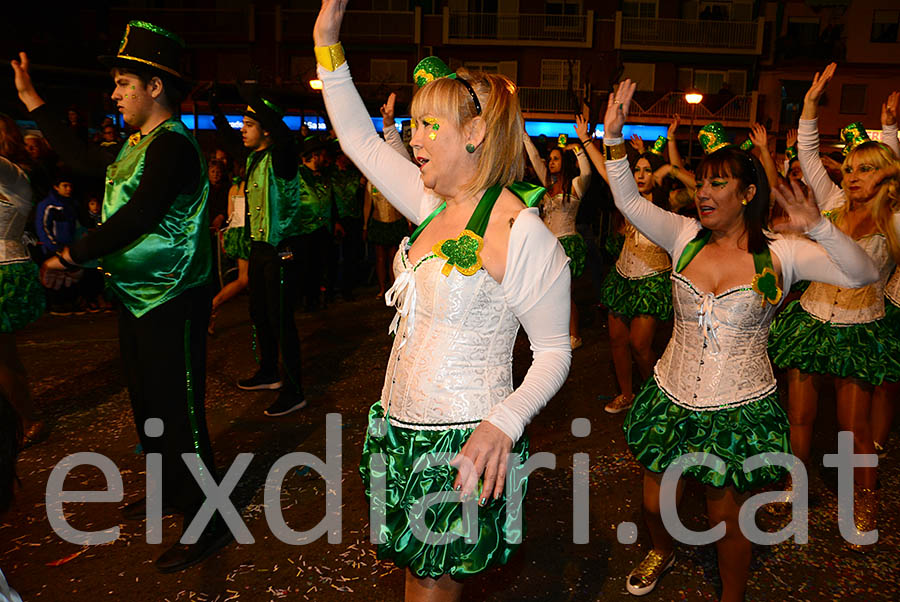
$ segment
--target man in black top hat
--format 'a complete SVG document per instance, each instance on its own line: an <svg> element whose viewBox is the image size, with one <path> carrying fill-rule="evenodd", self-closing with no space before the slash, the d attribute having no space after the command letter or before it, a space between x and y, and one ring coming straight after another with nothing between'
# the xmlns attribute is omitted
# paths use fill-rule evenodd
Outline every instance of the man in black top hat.
<svg viewBox="0 0 900 602"><path fill-rule="evenodd" d="M18 95L67 164L87 174L105 175L105 191L102 209L103 225L44 263L41 272L45 285L58 287L76 278L80 264L98 258L118 299L120 350L137 430L144 452L162 455L160 506L149 506L145 498L124 507L123 514L130 520L182 512L185 532L206 498L199 482L215 481L213 457L205 415L206 331L210 309L210 251L206 205L208 192L205 164L196 141L176 116L187 84L179 70L183 43L177 35L146 22L131 21L115 57L100 57L111 69L116 86L111 96L128 124L137 130L121 148L112 164L102 150L76 139L72 132L57 123L32 84L25 52L13 64ZM176 572L201 561L229 542L232 536L219 516L214 517L196 539L183 538L157 558L156 567L162 572Z"/></svg>

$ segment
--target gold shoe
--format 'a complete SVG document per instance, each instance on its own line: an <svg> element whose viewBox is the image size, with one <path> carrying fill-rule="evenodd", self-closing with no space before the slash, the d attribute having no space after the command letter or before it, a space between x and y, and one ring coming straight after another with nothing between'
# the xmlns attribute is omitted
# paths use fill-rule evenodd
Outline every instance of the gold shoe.
<svg viewBox="0 0 900 602"><path fill-rule="evenodd" d="M653 591L662 575L673 565L675 556L674 551L664 557L655 550L651 550L638 567L629 574L626 580L626 588L629 593L636 596L643 596Z"/></svg>
<svg viewBox="0 0 900 602"><path fill-rule="evenodd" d="M865 533L876 529L877 523L878 496L875 490L864 487L854 484L854 525L858 533ZM848 544L851 549L858 552L866 552L872 550L874 545Z"/></svg>
<svg viewBox="0 0 900 602"><path fill-rule="evenodd" d="M633 396L627 398L624 394L620 394L605 406L604 409L607 413L613 414L617 414L627 410L633 405Z"/></svg>
<svg viewBox="0 0 900 602"><path fill-rule="evenodd" d="M39 420L34 422L25 430L23 440L23 447L26 448L35 444L43 438L46 434L46 424L42 421Z"/></svg>
<svg viewBox="0 0 900 602"><path fill-rule="evenodd" d="M780 522L782 521L786 524L791 515L791 504L793 500L792 489L792 482L789 475L782 491L786 492L787 497L779 501L773 502L768 504L764 507L767 514Z"/></svg>

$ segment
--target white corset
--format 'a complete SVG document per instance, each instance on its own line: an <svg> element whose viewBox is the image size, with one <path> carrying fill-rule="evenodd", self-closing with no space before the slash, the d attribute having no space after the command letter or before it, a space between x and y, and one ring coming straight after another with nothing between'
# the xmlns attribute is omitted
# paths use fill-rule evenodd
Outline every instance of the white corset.
<svg viewBox="0 0 900 602"><path fill-rule="evenodd" d="M394 260L395 284L385 296L386 304L395 306L398 312L390 329L395 335L381 398L382 404L392 423L400 427L424 430L473 427L487 416L493 406L505 400L512 391L512 351L520 323L504 298L502 287L483 268L471 276L464 276L455 269L447 277L440 273L445 261L429 253L412 267L407 260L407 238L402 241Z"/></svg>
<svg viewBox="0 0 900 602"><path fill-rule="evenodd" d="M746 285L734 288L718 295L699 293L683 275L672 273L674 324L672 337L654 371L657 384L677 405L696 410L715 410L743 405L762 398L777 390L767 352L769 326L777 306L761 302L761 297Z"/></svg>
<svg viewBox="0 0 900 602"><path fill-rule="evenodd" d="M895 306L900 306L900 269L895 268L894 272L888 281L885 287L885 297L891 301Z"/></svg>
<svg viewBox="0 0 900 602"><path fill-rule="evenodd" d="M638 279L648 277L670 269L671 263L669 256L665 250L653 243L636 229L631 223L626 222L624 245L616 263L616 269L619 274L628 279Z"/></svg>
<svg viewBox="0 0 900 602"><path fill-rule="evenodd" d="M581 200L579 196L574 191L569 196L568 200L564 200L564 195L560 193L553 196L545 195L542 204L542 219L546 226L557 238L576 234L576 217Z"/></svg>
<svg viewBox="0 0 900 602"><path fill-rule="evenodd" d="M820 320L837 326L869 323L884 317L885 282L894 266L885 237L879 233L861 238L856 241L866 252L878 267L881 277L878 282L864 287L853 289L842 288L832 285L813 281L800 299L801 306L806 312Z"/></svg>

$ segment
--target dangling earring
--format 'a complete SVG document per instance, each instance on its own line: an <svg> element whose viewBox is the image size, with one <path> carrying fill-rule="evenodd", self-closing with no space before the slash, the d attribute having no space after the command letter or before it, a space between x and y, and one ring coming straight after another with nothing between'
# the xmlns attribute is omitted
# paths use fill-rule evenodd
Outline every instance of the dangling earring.
<svg viewBox="0 0 900 602"><path fill-rule="evenodd" d="M476 148L472 143L468 143L465 147L466 151L471 154L475 152Z"/></svg>
<svg viewBox="0 0 900 602"><path fill-rule="evenodd" d="M742 201L742 205L746 206L748 204L748 200L747 199L743 199Z"/></svg>

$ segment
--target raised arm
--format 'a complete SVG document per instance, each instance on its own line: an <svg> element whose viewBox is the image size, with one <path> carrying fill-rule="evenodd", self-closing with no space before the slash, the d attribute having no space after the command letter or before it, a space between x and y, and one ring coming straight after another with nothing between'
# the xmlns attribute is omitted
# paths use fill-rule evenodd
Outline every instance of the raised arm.
<svg viewBox="0 0 900 602"><path fill-rule="evenodd" d="M819 208L823 211L836 209L846 202L846 198L841 188L835 184L828 175L819 154L819 136L817 124L817 119L807 120L801 118L798 129L798 140L797 145L798 157L805 180L814 193Z"/></svg>
<svg viewBox="0 0 900 602"><path fill-rule="evenodd" d="M900 140L898 140L898 125L897 121L898 105L900 102L900 92L893 91L882 106L881 120L882 126L882 142L891 148L898 157L900 157Z"/></svg>
<svg viewBox="0 0 900 602"><path fill-rule="evenodd" d="M610 186L617 208L637 229L653 242L664 249L671 255L674 251L676 243L683 230L690 228L696 229L696 221L664 210L645 199L640 195L628 162L622 136L622 130L635 86L631 81L626 79L618 87L615 93L610 95L606 113L604 130L605 134L604 143L611 157L606 163Z"/></svg>
<svg viewBox="0 0 900 602"><path fill-rule="evenodd" d="M549 187L548 174L547 166L532 141L530 136L526 132L523 137L526 154L531 163L534 170L543 187Z"/></svg>
<svg viewBox="0 0 900 602"><path fill-rule="evenodd" d="M765 127L757 123L752 123L749 135L751 141L758 150L760 161L765 171L770 188L776 187L780 182L780 177L771 154L770 153L768 147L767 133Z"/></svg>
<svg viewBox="0 0 900 602"><path fill-rule="evenodd" d="M412 160L408 150L395 126L394 113L394 109L396 94L392 92L389 96L386 102L380 109L382 117L382 133L386 142L400 154L407 159Z"/></svg>
<svg viewBox="0 0 900 602"><path fill-rule="evenodd" d="M603 154L589 132L588 121L583 115L576 115L576 124L575 128L586 154L605 182L610 183L607 174Z"/></svg>
<svg viewBox="0 0 900 602"><path fill-rule="evenodd" d="M401 156L387 143L378 136L362 100L353 83L347 63L339 59L340 64L318 65L318 74L324 85L323 98L330 118L345 153L379 191L408 219L418 225L438 203L438 199L431 193L426 192L417 166ZM346 6L346 0L324 0L315 24L313 35L317 51L323 56L333 56L329 48L338 48L340 27Z"/></svg>
<svg viewBox="0 0 900 602"><path fill-rule="evenodd" d="M575 144L573 150L576 156L577 163L579 168L579 175L573 180L572 184L575 191L579 198L583 198L590 184L592 174L590 164L585 152L579 145Z"/></svg>
<svg viewBox="0 0 900 602"><path fill-rule="evenodd" d="M667 135L667 147L670 164L683 170L684 166L683 161L677 147L677 129L680 123L680 119L678 114L675 114L672 122L668 128Z"/></svg>

